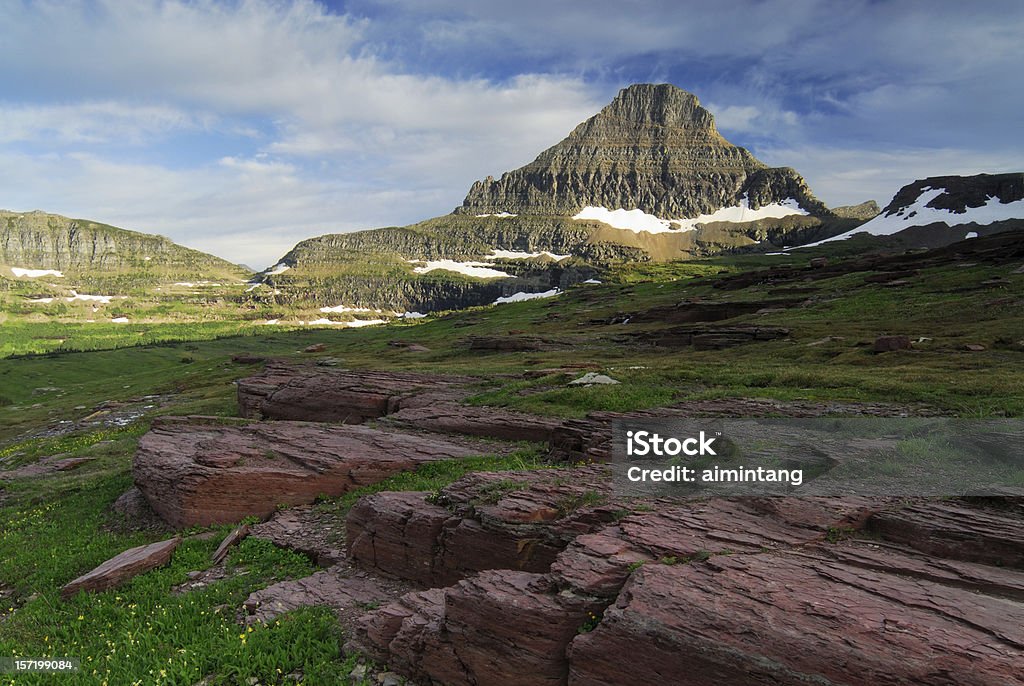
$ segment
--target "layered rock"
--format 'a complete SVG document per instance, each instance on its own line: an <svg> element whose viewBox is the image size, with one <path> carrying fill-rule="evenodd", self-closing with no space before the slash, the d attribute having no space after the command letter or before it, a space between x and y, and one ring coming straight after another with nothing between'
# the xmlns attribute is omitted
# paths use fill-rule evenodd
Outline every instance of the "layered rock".
<svg viewBox="0 0 1024 686"><path fill-rule="evenodd" d="M771 514L757 504L721 501L683 506L656 512L639 512L578 537L558 557L548 574L516 570L488 570L443 589L413 593L361 618L350 646L385 661L413 678L453 685L487 683L532 684L563 684L570 673L569 647L578 634L597 627L602 612L616 597L628 578L647 565L667 567L716 554L760 554L761 550L783 549L824 539L829 527L863 520L873 503L866 501L835 502L801 501L792 511L784 507ZM609 653L625 666L645 654L641 649L625 652L617 648ZM658 683L622 678L614 683ZM474 549L462 551L463 556L472 557ZM811 524L800 521L809 516Z"/></svg>
<svg viewBox="0 0 1024 686"><path fill-rule="evenodd" d="M505 409L463 405L460 401L469 395L474 379L467 377L407 372L350 371L277 364L270 365L258 375L239 380L237 386L240 413L243 417L359 424L371 419L386 417L388 425L403 428L517 441L548 441L560 421Z"/></svg>
<svg viewBox="0 0 1024 686"><path fill-rule="evenodd" d="M350 556L358 564L426 587L449 584L482 570L503 568L538 572L547 571L559 553L574 537L602 526L628 510L610 498L610 476L605 467L597 466L585 469L476 473L463 477L435 495L419 492L383 492L362 498L350 511L345 524Z"/></svg>
<svg viewBox="0 0 1024 686"><path fill-rule="evenodd" d="M475 183L457 212L466 214L521 213L572 216L586 206L638 209L665 219L695 217L738 204L745 196L753 209L789 199L797 200L800 206L819 215L828 211L811 193L803 179L791 168L769 168L744 149L730 144L716 130L712 114L699 105L697 97L669 84L637 84L624 89L602 111L579 125L567 138L540 154L532 163L503 175L498 181L490 178Z"/></svg>
<svg viewBox="0 0 1024 686"><path fill-rule="evenodd" d="M439 391L447 401L469 394L463 388L471 378L406 372L381 372L369 370L353 371L303 367L279 363L270 365L258 375L239 380L237 384L239 411L242 417L358 424L415 404L412 399L430 392L432 401L437 401Z"/></svg>
<svg viewBox="0 0 1024 686"><path fill-rule="evenodd" d="M900 684L1024 684L1019 668L1020 652L1024 645L1024 605L949 584L902 576L891 571L875 572L812 551L771 554L718 556L688 565L644 565L633 577L594 631L580 635L571 644L569 684L608 685L630 683L658 683L668 676L675 684L836 683L855 685ZM624 654L632 656L627 663L619 658Z"/></svg>
<svg viewBox="0 0 1024 686"><path fill-rule="evenodd" d="M25 268L61 270L85 274L92 272L112 272L135 269L155 270L191 279L230 276L241 277L248 275L246 270L214 256L180 246L163 237L130 231L86 220L74 219L38 211L19 213L0 210L0 264Z"/></svg>
<svg viewBox="0 0 1024 686"><path fill-rule="evenodd" d="M280 422L227 424L216 418L187 417L159 419L139 442L132 469L135 483L156 512L168 523L177 527L234 522L248 516L266 517L282 505L310 504L320 495L336 496L361 486L372 484L400 471L406 471L426 462L500 451L501 446L489 443L486 449L472 443L359 426Z"/></svg>

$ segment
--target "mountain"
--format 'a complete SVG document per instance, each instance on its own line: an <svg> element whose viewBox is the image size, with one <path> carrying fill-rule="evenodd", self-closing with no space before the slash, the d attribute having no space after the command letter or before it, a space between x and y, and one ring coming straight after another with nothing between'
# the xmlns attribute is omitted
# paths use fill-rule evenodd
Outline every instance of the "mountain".
<svg viewBox="0 0 1024 686"><path fill-rule="evenodd" d="M938 247L962 240L1017 229L1024 229L1024 172L1013 173L931 177L917 180L902 187L878 216L854 229L811 244L815 245L862 236L886 237L884 242L889 245L907 247Z"/></svg>
<svg viewBox="0 0 1024 686"><path fill-rule="evenodd" d="M622 89L616 99L526 166L473 184L461 206L448 215L407 226L322 236L299 243L260 279L269 288L257 290L251 297L266 300L271 292L282 305L306 302L329 308L339 305L422 312L490 303L519 292L548 291L592 278L597 271L615 263L689 259L763 245L793 245L818 240L850 230L878 211L874 203L831 211L813 195L805 180L791 167L770 168L743 148L731 144L716 130L712 114L700 105L696 96L671 85L638 84Z"/></svg>
<svg viewBox="0 0 1024 686"><path fill-rule="evenodd" d="M794 207L816 215L829 216L828 210L811 192L803 178L791 168L769 168L745 149L731 144L717 132L712 114L700 105L697 97L670 84L639 84L623 89L607 107L575 128L565 139L540 154L532 163L503 175L498 181L490 177L475 183L457 213L470 214L526 213L574 216L585 207L637 209L663 219L688 219L710 214L722 208L739 206L745 199L753 210L775 203L795 202Z"/></svg>
<svg viewBox="0 0 1024 686"><path fill-rule="evenodd" d="M0 210L0 276L5 277L55 271L67 277L95 281L116 276L137 275L140 280L152 282L178 279L209 280L247 278L249 274L244 268L217 257L178 245L162 236L139 233L87 220L75 219L39 211L20 213Z"/></svg>

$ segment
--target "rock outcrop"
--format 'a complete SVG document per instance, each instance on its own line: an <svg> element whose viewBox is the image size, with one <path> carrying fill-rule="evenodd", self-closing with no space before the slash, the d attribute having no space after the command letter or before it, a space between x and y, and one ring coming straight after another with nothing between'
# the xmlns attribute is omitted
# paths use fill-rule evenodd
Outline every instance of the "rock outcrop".
<svg viewBox="0 0 1024 686"><path fill-rule="evenodd" d="M608 106L578 126L567 138L540 154L534 161L495 180L489 177L474 184L457 212L467 214L520 213L572 216L586 206L638 209L665 219L689 218L738 204L745 196L753 209L792 198L813 214L827 214L826 208L811 193L803 179L791 168L768 168L746 150L728 143L716 130L712 114L699 105L697 97L670 84L639 84L624 88Z"/></svg>
<svg viewBox="0 0 1024 686"><path fill-rule="evenodd" d="M359 619L349 647L362 650L413 679L456 686L486 683L611 685L671 682L675 684L838 683L854 685L920 683L977 684L1024 684L1018 667L1024 638L1024 571L961 559L975 554L963 519L994 527L984 545L1003 552L997 563L1016 565L1004 552L1019 547L1020 513L1004 514L973 504L941 504L928 531L879 523L901 516L908 522L928 521L927 503L910 509L880 499L852 498L760 498L659 505L655 511L637 511L576 536L557 556L548 572L493 568L445 587L414 592ZM884 539L847 539L868 526ZM891 541L919 540L915 550ZM959 548L947 544L959 538L965 545ZM946 542L932 548L921 540Z"/></svg>
<svg viewBox="0 0 1024 686"><path fill-rule="evenodd" d="M469 406L459 402L471 393L470 387L477 381L469 377L399 372L352 371L270 364L263 372L255 376L239 380L237 389L240 412L243 417L359 424L371 419L385 418L388 425L400 428L519 441L548 441L561 421L501 408Z"/></svg>
<svg viewBox="0 0 1024 686"><path fill-rule="evenodd" d="M310 504L320 495L339 495L358 487L375 483L394 473L410 470L423 463L500 451L502 446L490 443L485 447L470 442L358 426L284 422L226 424L218 418L186 417L159 419L141 440L132 465L134 481L156 512L174 527L234 522L248 516L266 517L282 505Z"/></svg>

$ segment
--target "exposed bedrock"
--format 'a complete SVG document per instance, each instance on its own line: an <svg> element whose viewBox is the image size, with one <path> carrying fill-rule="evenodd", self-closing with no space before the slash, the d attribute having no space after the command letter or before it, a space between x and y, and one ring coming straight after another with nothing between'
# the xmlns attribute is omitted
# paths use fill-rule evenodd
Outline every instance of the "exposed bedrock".
<svg viewBox="0 0 1024 686"><path fill-rule="evenodd" d="M575 637L568 651L569 683L603 686L652 683L699 684L935 684L1024 684L1019 667L1024 643L1024 604L957 586L955 578L948 583L903 576L896 553L891 554L894 569L873 571L819 549L748 555L723 555L685 565L644 564L632 577L594 630Z"/></svg>
<svg viewBox="0 0 1024 686"><path fill-rule="evenodd" d="M681 505L660 504L660 510L624 514L620 509L617 523L589 526L590 533L579 534L556 558L549 572L497 569L470 576L446 588L414 593L362 617L350 645L390 664L412 678L429 683L460 684L563 684L569 675L568 645L580 633L596 626L604 608L611 604L632 574L645 565L668 566L719 554L759 554L766 550L783 550L824 539L830 529L862 522L878 504L867 500L792 500L792 511L784 505L721 500ZM627 665L638 655L615 650L617 659ZM463 545L457 552L461 557L474 558L477 549ZM631 680L611 683L653 683Z"/></svg>
<svg viewBox="0 0 1024 686"><path fill-rule="evenodd" d="M337 370L277 363L270 365L260 374L238 381L238 397L241 414L245 417L359 424L371 419L386 417L389 425L394 427L508 440L547 441L561 421L501 408L467 406L460 402L471 393L470 386L477 381L469 377L408 372L390 372Z"/></svg>
<svg viewBox="0 0 1024 686"><path fill-rule="evenodd" d="M509 569L546 572L559 553L575 536L598 528L626 511L610 500L610 477L605 466L582 469L541 470L532 472L470 473L433 496L422 492L384 492L364 497L350 510L346 523L350 557L360 565L425 586L443 586L485 569Z"/></svg>
<svg viewBox="0 0 1024 686"><path fill-rule="evenodd" d="M498 452L508 448L494 442L483 445L471 440L427 436L360 426L315 424L302 422L268 422L226 423L218 418L185 417L158 419L140 441L133 463L134 481L155 511L168 523L177 527L233 522L249 516L267 517L281 505L312 503L319 495L337 496L360 486L373 484L397 472L409 470L427 462Z"/></svg>

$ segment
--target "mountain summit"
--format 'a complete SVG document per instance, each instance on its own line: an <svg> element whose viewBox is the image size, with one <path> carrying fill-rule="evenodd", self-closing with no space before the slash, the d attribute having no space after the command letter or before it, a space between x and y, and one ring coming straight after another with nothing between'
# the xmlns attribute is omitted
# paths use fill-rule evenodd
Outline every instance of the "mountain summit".
<svg viewBox="0 0 1024 686"><path fill-rule="evenodd" d="M478 215L507 213L573 216L586 207L633 210L638 209L663 219L688 219L711 214L720 209L744 205L754 210L769 204L792 201L809 214L826 215L828 210L811 192L803 178L791 168L770 168L745 149L729 143L716 129L713 115L701 106L695 95L669 84L638 84L622 89L610 104L575 128L565 139L540 154L534 161L495 180L491 177L474 183L457 213Z"/></svg>

